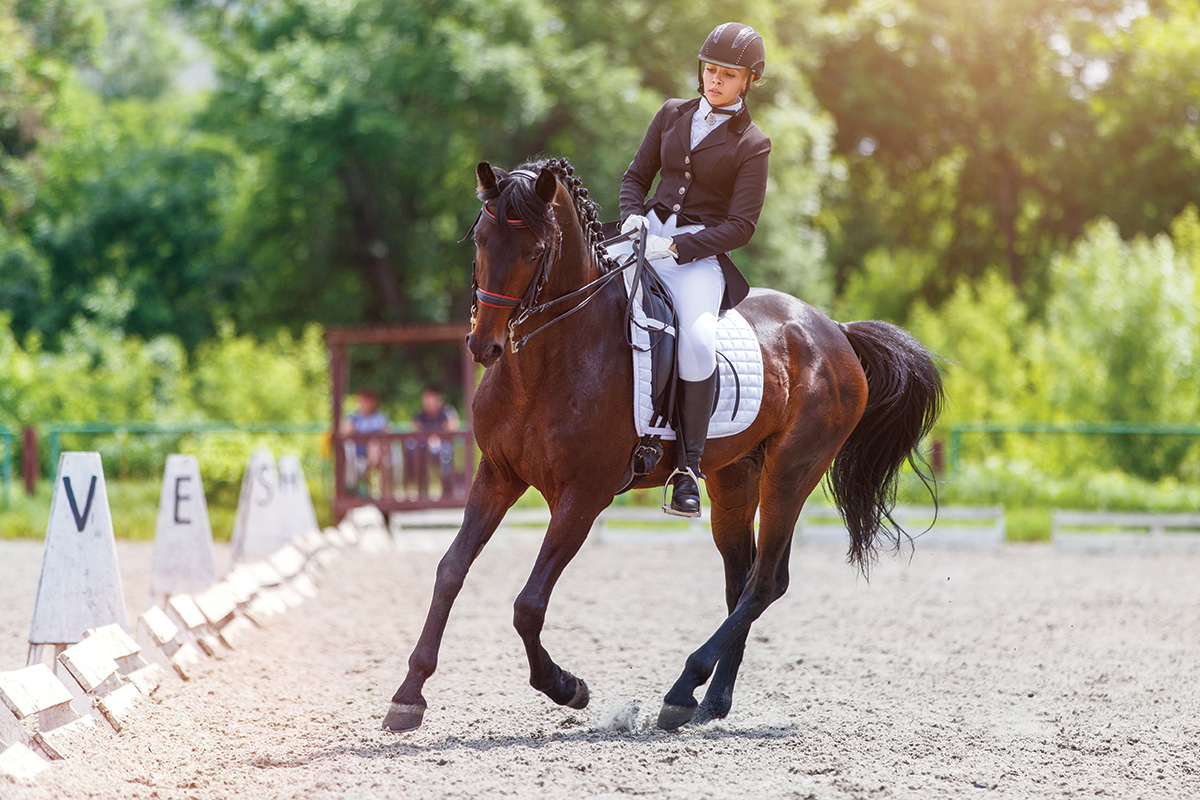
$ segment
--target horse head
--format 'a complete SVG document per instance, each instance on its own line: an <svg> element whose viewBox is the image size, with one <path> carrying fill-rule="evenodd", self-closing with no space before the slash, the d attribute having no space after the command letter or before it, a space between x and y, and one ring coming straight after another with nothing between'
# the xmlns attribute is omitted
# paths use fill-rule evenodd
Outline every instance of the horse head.
<svg viewBox="0 0 1200 800"><path fill-rule="evenodd" d="M552 205L560 186L552 170L543 165L538 171L518 169L508 173L495 170L486 160L477 166L478 197L484 205L472 233L476 249L473 274L475 289L472 328L467 337L467 345L476 362L491 367L500 357L513 326L524 311L533 305L560 250L562 234Z"/></svg>

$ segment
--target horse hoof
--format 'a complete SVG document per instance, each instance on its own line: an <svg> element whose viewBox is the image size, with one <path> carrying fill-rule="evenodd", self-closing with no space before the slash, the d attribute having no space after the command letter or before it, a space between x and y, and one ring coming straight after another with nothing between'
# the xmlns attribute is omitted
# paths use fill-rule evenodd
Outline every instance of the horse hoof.
<svg viewBox="0 0 1200 800"><path fill-rule="evenodd" d="M581 678L576 677L577 687L575 694L570 701L565 704L572 709L583 709L588 705L590 698L589 691L586 682Z"/></svg>
<svg viewBox="0 0 1200 800"><path fill-rule="evenodd" d="M657 727L664 730L675 730L689 722L696 711L696 706L681 706L664 702L657 719Z"/></svg>
<svg viewBox="0 0 1200 800"><path fill-rule="evenodd" d="M382 729L394 732L403 732L413 730L419 727L422 723L425 707L420 705L393 703L383 721Z"/></svg>
<svg viewBox="0 0 1200 800"><path fill-rule="evenodd" d="M715 720L722 719L726 717L730 709L730 705L725 703L711 702L706 698L698 707L689 724L700 725Z"/></svg>

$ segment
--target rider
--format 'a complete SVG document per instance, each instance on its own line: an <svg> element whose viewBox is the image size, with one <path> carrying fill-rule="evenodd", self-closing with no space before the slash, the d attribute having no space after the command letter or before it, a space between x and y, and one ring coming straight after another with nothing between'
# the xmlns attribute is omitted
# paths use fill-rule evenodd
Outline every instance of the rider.
<svg viewBox="0 0 1200 800"><path fill-rule="evenodd" d="M749 291L748 284L727 253L750 242L766 193L770 141L751 120L745 100L751 84L761 78L766 64L763 38L751 27L733 21L715 27L698 53L698 99L669 99L656 115L621 182L620 201L623 234L636 227L648 230L646 257L672 293L679 322L679 377L676 394L677 467L670 479L673 487L669 513L692 517L700 515L698 477L717 380L716 333L719 313L735 306ZM646 199L657 174L662 175L654 196Z"/></svg>

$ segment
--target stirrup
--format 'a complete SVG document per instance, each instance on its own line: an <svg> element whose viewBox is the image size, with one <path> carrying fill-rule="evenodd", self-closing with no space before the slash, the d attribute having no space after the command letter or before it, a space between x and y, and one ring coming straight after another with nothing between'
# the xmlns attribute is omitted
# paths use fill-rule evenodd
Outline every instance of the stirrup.
<svg viewBox="0 0 1200 800"><path fill-rule="evenodd" d="M690 475L699 489L700 476L689 467L685 468L677 468L669 475L664 487L662 505L662 509L666 514L679 517L690 518L697 518L701 516L699 509L695 512L686 512L675 509L669 505L667 499L668 487L672 487L674 476L681 474Z"/></svg>

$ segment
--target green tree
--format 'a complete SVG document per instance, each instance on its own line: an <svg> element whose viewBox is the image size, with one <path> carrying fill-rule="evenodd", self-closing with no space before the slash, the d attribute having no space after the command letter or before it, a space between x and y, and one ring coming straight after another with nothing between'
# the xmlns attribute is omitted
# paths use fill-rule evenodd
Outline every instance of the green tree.
<svg viewBox="0 0 1200 800"><path fill-rule="evenodd" d="M38 310L51 300L50 265L29 239L25 216L34 205L39 175L36 150L51 132L49 118L59 103L60 87L70 72L70 64L86 55L94 43L96 16L85 2L47 2L0 0L0 313L7 312L16 330L27 331L34 323Z"/></svg>
<svg viewBox="0 0 1200 800"><path fill-rule="evenodd" d="M1191 263L1179 257L1169 235L1123 241L1115 223L1100 221L1089 227L1085 236L1066 254L1055 257L1054 292L1047 308L1047 322L1058 346L1049 351L1052 369L1061 377L1051 395L1054 405L1071 409L1078 419L1150 422L1190 422L1200 417L1200 387L1195 336L1200 320L1194 300L1196 285ZM1151 480L1173 472L1191 444L1185 440L1164 443L1138 439L1121 443L1119 466Z"/></svg>
<svg viewBox="0 0 1200 800"><path fill-rule="evenodd" d="M1126 238L1140 233L1151 235L1169 232L1174 219L1188 206L1200 202L1197 177L1200 173L1200 78L1195 65L1200 62L1200 17L1195 3L1184 0L1159 0L1149 5L1152 12L1092 34L1079 48L1087 63L1104 76L1089 98L1096 134L1090 143L1078 143L1089 155L1084 166L1094 175L1095 192L1079 201L1087 217L1105 216L1117 223Z"/></svg>
<svg viewBox="0 0 1200 800"><path fill-rule="evenodd" d="M104 99L126 99L135 97L150 100L160 99L177 81L184 57L182 37L170 18L168 0L96 0L103 15L103 37L84 72L84 78Z"/></svg>
<svg viewBox="0 0 1200 800"><path fill-rule="evenodd" d="M1197 193L1194 171L1196 87L1194 73L1194 5L1174 2L1149 4L1154 13L1139 20L1138 7L1121 0L1013 0L966 4L953 0L829 3L820 62L811 74L817 96L837 121L836 151L846 164L848 181L822 213L822 226L829 234L840 290L872 250L906 248L935 255L940 268L930 273L919 291L934 303L947 295L959 276L975 278L999 266L1038 310L1048 288L1050 257L1080 235L1087 220L1112 212L1120 217L1126 234L1159 232Z"/></svg>
<svg viewBox="0 0 1200 800"><path fill-rule="evenodd" d="M127 333L148 339L167 332L180 337L189 350L214 333L217 320L238 290L239 274L222 257L222 216L236 166L236 156L222 140L190 130L190 112L168 102L116 101L107 103L75 82L63 86L64 105L52 116L60 135L42 147L41 179L34 208L27 214L29 237L49 266L49 281L30 323L52 340L77 317L89 315L84 303L102 280L116 280L134 299L119 324Z"/></svg>
<svg viewBox="0 0 1200 800"><path fill-rule="evenodd" d="M252 158L230 219L231 259L245 266L247 282L237 313L242 324L268 327L313 318L334 322L444 319L466 313L470 249L455 244L474 218L474 164L483 158L507 167L542 151L573 157L587 182L610 170L574 141L588 142L596 117L611 131L625 116L611 113L630 98L631 80L604 81L599 48L581 52L571 47L561 22L537 0L457 0L443 3L360 1L342 4L311 1L271 0L241 4L180 3L215 52L221 88L207 116L208 126L231 133Z"/></svg>

